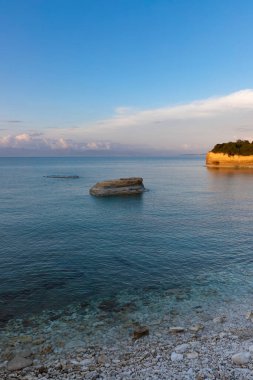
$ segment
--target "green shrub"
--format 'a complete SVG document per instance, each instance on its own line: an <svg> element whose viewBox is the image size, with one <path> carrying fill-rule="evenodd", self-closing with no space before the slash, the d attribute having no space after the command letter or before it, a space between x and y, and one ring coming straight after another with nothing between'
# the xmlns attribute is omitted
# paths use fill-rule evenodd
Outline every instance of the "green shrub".
<svg viewBox="0 0 253 380"><path fill-rule="evenodd" d="M253 155L253 140L251 143L247 140L238 140L235 142L230 142L226 143L216 144L212 150L213 153L224 153L229 155L230 156L236 155L240 155L244 156Z"/></svg>

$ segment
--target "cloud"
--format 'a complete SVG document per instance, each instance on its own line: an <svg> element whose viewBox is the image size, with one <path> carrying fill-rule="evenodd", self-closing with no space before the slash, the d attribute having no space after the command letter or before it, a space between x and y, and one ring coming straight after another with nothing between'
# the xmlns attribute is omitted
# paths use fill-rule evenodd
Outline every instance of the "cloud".
<svg viewBox="0 0 253 380"><path fill-rule="evenodd" d="M214 97L202 100L194 101L190 103L164 107L160 108L143 110L132 110L131 108L121 107L115 109L115 113L112 118L101 120L97 123L98 126L114 128L124 127L134 125L152 124L154 123L159 124L164 122L177 120L182 121L187 121L195 119L204 119L228 113L242 111L253 110L253 90L248 89L240 91L221 97Z"/></svg>
<svg viewBox="0 0 253 380"><path fill-rule="evenodd" d="M47 128L26 131L22 129L19 133L4 135L4 130L0 136L0 148L8 147L13 149L20 148L49 151L65 151L80 152L95 151L112 151L116 148L123 150L127 147L128 151L134 148L136 152L146 149L153 150L195 153L203 153L217 143L239 139L247 139L252 140L253 132L253 89L246 89L223 96L212 97L183 104L169 105L165 107L145 109L139 109L135 107L117 107L111 117L96 121L91 123L81 124L76 128L63 126L54 128Z"/></svg>
<svg viewBox="0 0 253 380"><path fill-rule="evenodd" d="M0 123L3 124L3 123L6 124L16 124L24 122L21 120L14 120L10 119L12 120L0 120Z"/></svg>
<svg viewBox="0 0 253 380"><path fill-rule="evenodd" d="M253 89L246 89L223 96L212 97L183 104L173 105L169 105L165 107L147 109L141 110L136 108L122 107L116 108L114 114L110 117L93 123L88 125L83 125L76 134L81 137L82 135L91 138L107 139L111 141L129 144L140 144L159 149L180 149L185 150L188 146L190 151L202 151L218 141L231 139L236 135L240 138L249 138L249 131L237 129L244 125L251 127L253 118Z"/></svg>
<svg viewBox="0 0 253 380"><path fill-rule="evenodd" d="M69 151L80 151L95 150L110 150L112 145L108 142L95 142L91 141L87 142L77 142L70 139L66 139L62 137L58 138L50 138L46 137L41 133L31 132L33 133L24 133L13 135L8 135L0 137L0 148L24 149L50 151L56 150Z"/></svg>

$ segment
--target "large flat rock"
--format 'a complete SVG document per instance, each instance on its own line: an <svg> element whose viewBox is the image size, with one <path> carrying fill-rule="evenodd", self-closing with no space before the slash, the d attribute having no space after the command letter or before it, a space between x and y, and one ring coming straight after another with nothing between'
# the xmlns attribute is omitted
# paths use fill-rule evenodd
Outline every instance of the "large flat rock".
<svg viewBox="0 0 253 380"><path fill-rule="evenodd" d="M94 196L103 196L126 195L135 195L142 194L145 190L143 183L143 179L139 177L133 177L129 178L124 178L109 180L104 181L96 183L90 190L90 194Z"/></svg>

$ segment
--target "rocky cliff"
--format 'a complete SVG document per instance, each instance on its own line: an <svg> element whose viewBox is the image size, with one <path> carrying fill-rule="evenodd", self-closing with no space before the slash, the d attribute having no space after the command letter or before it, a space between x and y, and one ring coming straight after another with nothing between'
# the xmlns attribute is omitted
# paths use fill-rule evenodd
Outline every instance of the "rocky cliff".
<svg viewBox="0 0 253 380"><path fill-rule="evenodd" d="M244 156L240 155L230 155L222 153L218 153L208 152L206 156L206 165L210 167L253 167L253 155Z"/></svg>

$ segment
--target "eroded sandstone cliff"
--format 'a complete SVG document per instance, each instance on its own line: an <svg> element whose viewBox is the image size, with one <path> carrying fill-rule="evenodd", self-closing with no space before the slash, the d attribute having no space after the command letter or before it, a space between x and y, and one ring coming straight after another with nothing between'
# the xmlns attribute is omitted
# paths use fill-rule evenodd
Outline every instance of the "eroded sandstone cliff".
<svg viewBox="0 0 253 380"><path fill-rule="evenodd" d="M230 155L222 153L218 153L208 152L206 156L206 165L210 167L253 167L253 155L244 156L238 155Z"/></svg>

